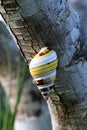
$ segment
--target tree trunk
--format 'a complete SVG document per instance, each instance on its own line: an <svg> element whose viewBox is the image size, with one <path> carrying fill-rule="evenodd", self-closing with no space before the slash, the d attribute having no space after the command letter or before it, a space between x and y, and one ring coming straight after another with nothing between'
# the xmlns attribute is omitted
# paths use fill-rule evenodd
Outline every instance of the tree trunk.
<svg viewBox="0 0 87 130"><path fill-rule="evenodd" d="M21 77L22 77L25 64L25 63L22 57L21 57L18 49L15 42L7 28L3 20L4 19L0 19L0 101L1 99L0 106L0 130L2 130L3 125L5 124L3 123L5 118L3 118L3 120L1 115L6 115L4 114L8 113L7 117L6 121L7 121L6 128L3 128L5 130L10 129L8 128L7 127L10 125L8 120L12 121L11 118L12 120L11 116L8 116L9 114L13 114L15 110L18 94L19 96L18 92L20 87L20 82L23 81ZM14 124L14 130L20 130L18 129L25 130L29 129L31 130L35 130L33 129L40 130L38 129L47 130L51 130L52 128L51 124L50 115L48 111L47 105L43 99L40 93L35 85L34 86L33 80L30 75L27 69L26 79L24 83L23 89L21 93L19 103L18 101L16 116ZM49 129L48 126L46 124L47 120L49 120L48 125L49 123ZM8 100L9 104L8 102L9 105L7 106L6 104ZM8 106L10 106L10 110L8 110ZM8 60L8 56L9 54L9 58ZM45 119L44 120L44 121L41 120ZM9 69L10 66L10 71ZM1 87L3 86L3 88ZM1 85L2 83L2 86ZM9 111L11 112L8 112Z"/></svg>
<svg viewBox="0 0 87 130"><path fill-rule="evenodd" d="M87 128L87 122L86 124L87 118L87 72L87 52L86 47L87 47L85 39L83 41L83 33L86 37L87 33L86 34L87 30L82 26L86 24L87 23L84 23L83 19L79 19L79 16L75 10L67 0L59 0L61 1L53 0L46 0L42 1L34 0L33 1L29 0L24 1L22 0L13 0L15 1L7 0L1 0L2 2L2 6L5 8L0 10L3 16L17 40L17 44L19 45L21 51L27 62L28 64L30 60L37 52L38 52L41 47L46 45L47 46L52 48L57 52L59 59L59 65L57 71L57 77L54 90L51 95L48 101L48 104L53 123L53 130L86 130Z"/></svg>

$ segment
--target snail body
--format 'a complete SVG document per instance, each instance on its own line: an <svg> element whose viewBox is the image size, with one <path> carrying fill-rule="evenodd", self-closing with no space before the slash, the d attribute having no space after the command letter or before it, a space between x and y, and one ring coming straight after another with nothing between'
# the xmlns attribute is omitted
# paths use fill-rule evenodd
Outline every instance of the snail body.
<svg viewBox="0 0 87 130"><path fill-rule="evenodd" d="M50 49L47 47L43 47L38 53L32 60L30 63L29 67L31 75L32 75L36 84L40 91L41 91L42 95L46 96L50 94L52 90L52 89L54 86L54 82L56 78L56 70L58 62L57 56L55 51Z"/></svg>

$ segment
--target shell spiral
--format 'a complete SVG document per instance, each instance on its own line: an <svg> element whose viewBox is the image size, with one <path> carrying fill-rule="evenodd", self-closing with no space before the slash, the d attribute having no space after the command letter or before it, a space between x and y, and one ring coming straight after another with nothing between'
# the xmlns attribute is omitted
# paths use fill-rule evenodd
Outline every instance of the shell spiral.
<svg viewBox="0 0 87 130"><path fill-rule="evenodd" d="M41 92L43 96L47 96L51 93L52 89L54 86L54 82L56 78L56 70L58 62L58 60L57 55L55 51L50 49L47 47L43 47L38 53L32 60L30 63L29 67L30 71L31 74L34 79L35 82L37 86Z"/></svg>

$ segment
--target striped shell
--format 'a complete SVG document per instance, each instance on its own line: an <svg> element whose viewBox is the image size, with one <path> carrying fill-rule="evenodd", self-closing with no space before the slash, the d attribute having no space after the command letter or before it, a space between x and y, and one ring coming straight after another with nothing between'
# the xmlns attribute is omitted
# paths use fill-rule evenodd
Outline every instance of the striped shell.
<svg viewBox="0 0 87 130"><path fill-rule="evenodd" d="M58 61L57 56L55 51L50 49L47 47L43 47L39 52L32 60L30 63L29 67L31 75L32 75L34 79L36 84L40 91L41 91L42 95L47 96L51 93L52 89L54 86L54 82L56 78L56 70Z"/></svg>

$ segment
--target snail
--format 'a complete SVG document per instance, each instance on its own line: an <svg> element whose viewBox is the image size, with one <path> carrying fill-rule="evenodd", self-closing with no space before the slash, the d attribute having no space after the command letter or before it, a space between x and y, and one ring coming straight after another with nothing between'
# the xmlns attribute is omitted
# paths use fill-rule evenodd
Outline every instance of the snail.
<svg viewBox="0 0 87 130"><path fill-rule="evenodd" d="M53 50L48 48L48 47L45 47L41 48L41 49L31 61L29 67L30 72L32 76L33 77L36 84L39 89L44 97L49 96L52 91L52 90L54 86L54 82L56 78L56 70L58 62L58 60L56 52Z"/></svg>

